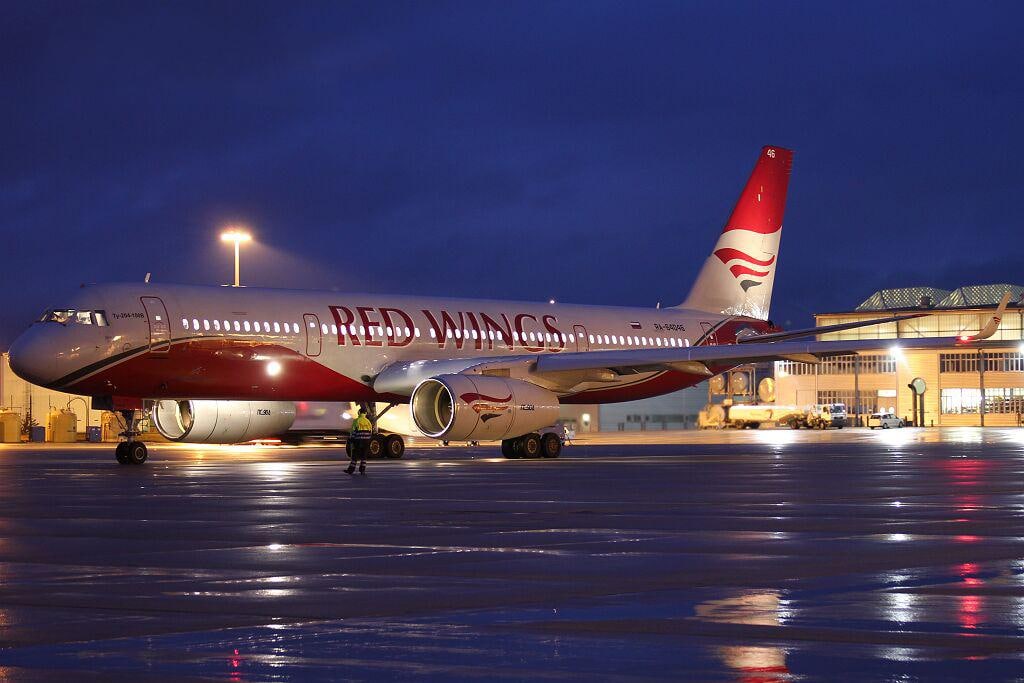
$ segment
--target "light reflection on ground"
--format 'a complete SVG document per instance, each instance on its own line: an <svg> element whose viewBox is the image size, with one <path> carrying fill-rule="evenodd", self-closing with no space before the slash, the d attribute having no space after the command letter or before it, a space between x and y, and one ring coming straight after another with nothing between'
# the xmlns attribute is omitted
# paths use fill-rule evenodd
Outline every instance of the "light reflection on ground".
<svg viewBox="0 0 1024 683"><path fill-rule="evenodd" d="M578 445L557 461L505 461L491 447L409 450L406 461L374 461L366 478L347 478L341 448L154 446L147 468L119 468L100 447L0 449L0 672L11 679L64 680L70 670L97 678L206 676L246 681L405 678L565 678L782 681L829 679L997 679L1017 675L1024 650L1024 476L1024 439L1017 430L769 431L647 435L652 446Z"/></svg>

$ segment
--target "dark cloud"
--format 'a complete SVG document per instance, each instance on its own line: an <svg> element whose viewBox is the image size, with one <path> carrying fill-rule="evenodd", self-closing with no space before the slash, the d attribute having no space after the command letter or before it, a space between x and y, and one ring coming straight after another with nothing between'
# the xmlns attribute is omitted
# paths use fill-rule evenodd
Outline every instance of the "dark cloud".
<svg viewBox="0 0 1024 683"><path fill-rule="evenodd" d="M653 305L679 301L709 250L761 145L780 144L797 150L775 300L775 318L804 326L811 311L850 308L878 287L928 283L949 288L965 282L1020 281L1017 198L1024 176L1019 159L1024 81L1016 34L1023 13L1016 4L592 3L97 3L23 3L6 5L0 45L5 106L0 109L0 233L6 237L4 291L17 292L0 311L0 345L81 281L140 279L149 270L160 280L219 283L229 271L228 255L215 239L220 225L233 220L251 224L262 245L249 250L243 268L251 282L270 285Z"/></svg>

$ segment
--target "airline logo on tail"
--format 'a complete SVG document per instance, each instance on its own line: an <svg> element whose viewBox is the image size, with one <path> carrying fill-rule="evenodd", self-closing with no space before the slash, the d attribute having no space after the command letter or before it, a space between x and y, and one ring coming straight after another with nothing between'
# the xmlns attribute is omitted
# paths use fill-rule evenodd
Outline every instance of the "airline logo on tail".
<svg viewBox="0 0 1024 683"><path fill-rule="evenodd" d="M706 261L683 306L699 310L767 319L777 263L786 197L793 156L792 150L767 145L763 149L727 221L711 254Z"/></svg>
<svg viewBox="0 0 1024 683"><path fill-rule="evenodd" d="M762 284L761 278L767 277L771 272L770 266L775 263L776 257L772 256L766 260L758 259L738 249L728 247L718 249L712 253L727 266L735 279L739 280L740 285L744 291ZM737 261L733 265L729 266L730 261Z"/></svg>

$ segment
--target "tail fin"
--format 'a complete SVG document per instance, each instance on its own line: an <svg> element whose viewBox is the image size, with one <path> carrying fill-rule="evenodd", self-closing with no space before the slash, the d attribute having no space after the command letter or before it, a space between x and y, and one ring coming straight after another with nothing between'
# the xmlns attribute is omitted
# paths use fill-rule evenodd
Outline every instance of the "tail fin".
<svg viewBox="0 0 1024 683"><path fill-rule="evenodd" d="M727 314L751 316L760 319L768 319L772 290L777 262L788 183L792 165L793 151L784 148L765 146L762 150L748 181L710 256L706 261L686 300L680 307Z"/></svg>

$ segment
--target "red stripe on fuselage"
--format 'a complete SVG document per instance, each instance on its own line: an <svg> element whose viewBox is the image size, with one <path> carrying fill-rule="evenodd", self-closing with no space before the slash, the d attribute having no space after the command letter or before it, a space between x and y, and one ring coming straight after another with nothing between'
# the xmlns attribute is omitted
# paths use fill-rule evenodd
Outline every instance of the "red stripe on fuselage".
<svg viewBox="0 0 1024 683"><path fill-rule="evenodd" d="M369 387L291 349L275 344L222 339L205 339L173 344L166 354L145 353L113 364L67 386L65 391L87 395L119 395L152 398L175 398L241 400L306 400L339 401L380 400L387 398L377 394ZM279 373L271 376L267 367L273 360L280 365Z"/></svg>

